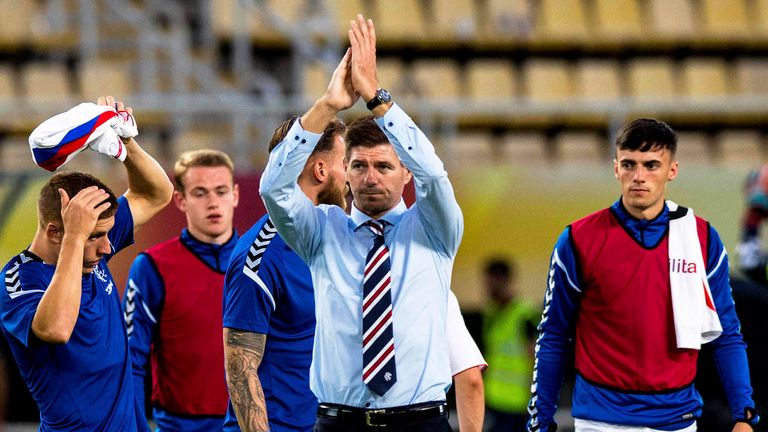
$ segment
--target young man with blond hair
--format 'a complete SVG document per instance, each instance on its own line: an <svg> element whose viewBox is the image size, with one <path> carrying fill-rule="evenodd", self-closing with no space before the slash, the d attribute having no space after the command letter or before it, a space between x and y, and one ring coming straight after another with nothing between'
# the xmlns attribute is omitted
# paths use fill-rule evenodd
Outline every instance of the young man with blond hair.
<svg viewBox="0 0 768 432"><path fill-rule="evenodd" d="M187 225L178 236L152 247L137 256L130 270L128 284L124 298L126 322L133 365L133 380L137 405L144 407L146 378L151 369L151 398L154 418L160 431L206 431L221 430L228 398L223 365L224 361L221 333L222 321L222 288L229 257L239 237L233 228L233 213L238 204L239 190L233 179L233 163L225 153L215 150L197 150L183 153L173 167L176 187L173 197L176 207L186 215Z"/></svg>

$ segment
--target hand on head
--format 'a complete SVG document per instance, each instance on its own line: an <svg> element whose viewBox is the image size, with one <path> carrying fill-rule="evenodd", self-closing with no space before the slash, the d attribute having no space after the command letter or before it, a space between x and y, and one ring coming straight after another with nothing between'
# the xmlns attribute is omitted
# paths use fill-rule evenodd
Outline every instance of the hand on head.
<svg viewBox="0 0 768 432"><path fill-rule="evenodd" d="M112 205L108 202L104 202L109 198L109 194L96 186L90 186L79 191L74 197L70 198L64 189L58 189L61 199L61 215L65 234L85 239L89 238L98 221L100 215Z"/></svg>

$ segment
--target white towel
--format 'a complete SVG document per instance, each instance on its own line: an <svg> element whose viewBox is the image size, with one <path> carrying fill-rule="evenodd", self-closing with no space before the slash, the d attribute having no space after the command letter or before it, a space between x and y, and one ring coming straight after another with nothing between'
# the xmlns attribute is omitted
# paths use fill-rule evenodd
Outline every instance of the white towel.
<svg viewBox="0 0 768 432"><path fill-rule="evenodd" d="M34 162L38 165L52 172L72 159L83 150L89 147L94 150L123 161L126 157L126 150L121 139L136 136L138 131L134 117L124 111L116 111L114 107L97 105L92 103L82 103L67 111L56 115L45 121L33 130L29 138L29 142Z"/></svg>
<svg viewBox="0 0 768 432"><path fill-rule="evenodd" d="M701 349L701 344L710 342L720 336L722 329L707 280L706 269L702 254L693 210L679 206L668 199L667 204L670 211L669 238L668 246L671 295L674 319L677 347L688 349Z"/></svg>

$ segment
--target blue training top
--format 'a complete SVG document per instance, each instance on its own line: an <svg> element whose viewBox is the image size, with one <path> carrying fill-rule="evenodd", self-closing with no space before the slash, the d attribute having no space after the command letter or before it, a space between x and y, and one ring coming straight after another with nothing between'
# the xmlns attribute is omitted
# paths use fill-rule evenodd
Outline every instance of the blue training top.
<svg viewBox="0 0 768 432"><path fill-rule="evenodd" d="M40 431L124 431L147 430L146 422L137 422L131 380L131 364L128 352L128 344L119 294L106 263L113 255L133 242L133 219L126 199L120 196L114 226L107 235L112 245L112 253L101 260L93 272L82 277L82 295L78 318L69 341L64 344L52 344L39 341L30 330L38 305L53 277L56 267L43 261L29 251L25 251L10 260L2 270L6 291L0 298L0 318L3 330L22 376L39 408L41 419Z"/></svg>
<svg viewBox="0 0 768 432"><path fill-rule="evenodd" d="M283 241L266 215L239 239L233 253L225 281L223 326L267 335L264 353L258 372L263 389L271 431L311 431L315 421L317 400L309 389L309 369L311 360L315 326L314 301L311 275L307 266ZM240 431L230 402L225 422L225 431Z"/></svg>

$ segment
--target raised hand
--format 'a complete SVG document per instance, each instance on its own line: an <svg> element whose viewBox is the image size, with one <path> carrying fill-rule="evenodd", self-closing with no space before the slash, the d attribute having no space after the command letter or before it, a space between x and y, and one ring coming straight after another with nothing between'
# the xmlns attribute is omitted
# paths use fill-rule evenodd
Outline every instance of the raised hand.
<svg viewBox="0 0 768 432"><path fill-rule="evenodd" d="M332 76L328 87L323 97L326 104L337 112L347 109L354 105L359 97L355 92L352 85L350 70L351 49L347 49L346 53L335 70Z"/></svg>
<svg viewBox="0 0 768 432"><path fill-rule="evenodd" d="M362 15L358 15L355 20L350 21L349 37L352 55L351 62L351 79L354 90L367 102L374 97L379 85L376 72L376 37L374 25L371 19L365 19Z"/></svg>
<svg viewBox="0 0 768 432"><path fill-rule="evenodd" d="M78 192L74 197L70 198L64 189L58 189L61 199L61 214L64 227L64 234L72 236L76 238L86 239L90 236L94 229L101 213L112 205L108 202L103 202L109 198L109 194L105 191L95 186L91 186Z"/></svg>

